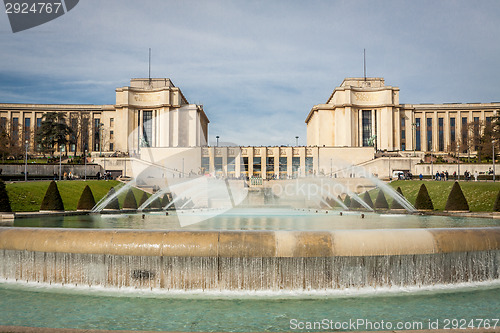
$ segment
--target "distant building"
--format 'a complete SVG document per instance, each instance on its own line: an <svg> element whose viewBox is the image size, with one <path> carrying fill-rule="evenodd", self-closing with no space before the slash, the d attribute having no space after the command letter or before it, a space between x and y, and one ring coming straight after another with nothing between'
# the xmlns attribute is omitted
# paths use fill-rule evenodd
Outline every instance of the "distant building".
<svg viewBox="0 0 500 333"><path fill-rule="evenodd" d="M490 125L493 117L500 113L500 103L400 104L398 87L386 86L383 78L346 78L339 87L335 88L325 104L314 105L306 119L308 146L361 147L374 146L377 150L398 151L416 151L442 153L467 150L467 145L471 151L477 150L473 142L479 138L484 127Z"/></svg>
<svg viewBox="0 0 500 333"><path fill-rule="evenodd" d="M338 160L355 165L373 160L376 151L409 151L443 153L468 150L472 150L483 129L491 123L494 116L500 113L500 103L446 104L399 104L399 88L385 85L384 78L347 78L335 89L325 104L314 105L306 118L307 130L307 146L303 147L208 147L208 128L209 120L201 105L190 104L180 90L167 78L157 79L132 79L128 87L116 88L116 105L86 105L0 104L0 128L9 133L16 143L22 146L28 140L30 153L36 153L34 135L41 124L43 115L48 112L64 112L68 123L74 132L67 148L68 153L79 154L83 152L104 152L107 156L116 154L137 157L149 163L170 159L169 167L176 172L187 174L210 174L227 177L256 177L266 179L280 179L311 175L334 175L338 167ZM104 161L104 168L127 173L126 164L121 165L108 160L108 164Z"/></svg>

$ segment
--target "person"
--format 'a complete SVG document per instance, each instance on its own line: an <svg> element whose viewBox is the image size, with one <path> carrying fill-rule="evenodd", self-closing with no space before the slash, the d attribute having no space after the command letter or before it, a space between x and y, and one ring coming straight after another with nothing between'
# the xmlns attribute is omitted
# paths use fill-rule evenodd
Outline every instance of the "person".
<svg viewBox="0 0 500 333"><path fill-rule="evenodd" d="M421 180L423 180L423 176L421 172L419 175L419 180L423 181Z"/></svg>
<svg viewBox="0 0 500 333"><path fill-rule="evenodd" d="M474 173L475 182L479 181L478 180L478 173L477 169Z"/></svg>
<svg viewBox="0 0 500 333"><path fill-rule="evenodd" d="M456 180L457 180L457 174L455 170L453 173L453 179Z"/></svg>
<svg viewBox="0 0 500 333"><path fill-rule="evenodd" d="M438 172L436 172L435 179L437 181L441 180L440 179L440 173Z"/></svg>

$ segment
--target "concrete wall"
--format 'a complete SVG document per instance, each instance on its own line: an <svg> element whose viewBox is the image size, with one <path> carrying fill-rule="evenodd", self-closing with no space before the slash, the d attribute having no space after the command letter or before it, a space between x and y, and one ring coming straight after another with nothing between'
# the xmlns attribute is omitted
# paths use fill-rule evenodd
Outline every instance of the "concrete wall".
<svg viewBox="0 0 500 333"><path fill-rule="evenodd" d="M492 164L460 164L459 169L457 164L429 164L422 164L416 165L414 174L418 176L421 172L424 175L429 175L434 174L439 171L439 172L443 172L448 171L450 176L455 172L456 172L463 176L465 171L469 171L473 177L474 172L476 171L480 174L488 173L489 170L492 169ZM497 165L495 168L495 174L498 175L500 174L500 166Z"/></svg>
<svg viewBox="0 0 500 333"><path fill-rule="evenodd" d="M58 175L59 173L59 164L27 164L27 170L29 175L32 176L40 175L41 176L53 175L54 173ZM19 175L24 174L25 169L25 165L13 164L1 164L0 166L3 175ZM61 171L64 175L64 172L68 173L71 171L75 177L79 177L83 178L85 174L85 166L83 165L61 164ZM99 172L103 170L100 165L96 164L87 164L86 168L88 176L95 176Z"/></svg>

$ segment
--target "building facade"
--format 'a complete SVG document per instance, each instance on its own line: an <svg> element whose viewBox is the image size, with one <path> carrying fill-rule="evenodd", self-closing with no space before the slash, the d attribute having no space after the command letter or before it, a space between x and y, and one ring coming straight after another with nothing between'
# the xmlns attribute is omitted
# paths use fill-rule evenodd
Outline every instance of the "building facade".
<svg viewBox="0 0 500 333"><path fill-rule="evenodd" d="M417 151L439 153L473 151L477 150L477 141L486 126L491 126L492 119L500 112L500 103L400 104L399 99L399 87L386 86L383 78L347 78L333 92L325 104L318 104L313 107L306 118L308 146L359 147L374 146L377 150L398 151Z"/></svg>
<svg viewBox="0 0 500 333"><path fill-rule="evenodd" d="M73 130L67 150L69 154L80 154L84 152L100 152L107 156L112 155L137 157L148 163L163 165L174 174L210 174L223 177L235 178L286 179L305 176L332 175L348 165L358 165L374 160L376 150L389 151L412 151L440 153L474 151L479 137L485 129L500 112L500 103L448 104L401 104L399 100L399 88L385 85L384 78L347 78L333 92L325 104L314 105L306 118L307 130L307 147L276 146L262 147L208 147L208 119L202 105L190 104L179 88L166 78L158 79L132 79L129 86L116 89L116 103L112 105L78 105L0 104L0 129L8 133L12 144L22 147L27 143L30 153L36 153L35 135L45 114L49 112L64 113L68 124ZM121 166L109 159L102 162L106 170L127 173L126 161ZM411 164L405 169L412 170ZM57 147L56 152L63 150Z"/></svg>
<svg viewBox="0 0 500 333"><path fill-rule="evenodd" d="M68 147L64 147L69 153L80 154L84 152L108 152L137 153L141 147L186 147L203 146L207 144L209 121L201 105L189 104L179 88L174 86L170 79L132 79L130 86L116 89L116 105L74 105L14 104L0 104L0 129L9 134L11 144L23 146L28 143L30 153L36 153L35 135L42 122L44 114L51 112L60 112L65 114L66 121L74 133L70 137ZM59 152L61 147L55 148Z"/></svg>

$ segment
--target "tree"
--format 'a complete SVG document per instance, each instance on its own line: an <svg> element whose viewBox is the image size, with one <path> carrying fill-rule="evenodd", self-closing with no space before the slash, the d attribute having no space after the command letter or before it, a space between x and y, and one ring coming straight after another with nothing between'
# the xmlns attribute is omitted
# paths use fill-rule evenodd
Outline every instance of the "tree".
<svg viewBox="0 0 500 333"><path fill-rule="evenodd" d="M469 206L465 197L458 182L455 181L450 192L446 203L445 210L448 211L469 211Z"/></svg>
<svg viewBox="0 0 500 333"><path fill-rule="evenodd" d="M362 207L361 203L357 200L353 198L352 200L351 198L351 202L349 208L354 209L358 209L362 208Z"/></svg>
<svg viewBox="0 0 500 333"><path fill-rule="evenodd" d="M494 203L493 210L495 212L500 212L500 190L497 194L497 195L496 199Z"/></svg>
<svg viewBox="0 0 500 333"><path fill-rule="evenodd" d="M55 181L51 181L44 197L41 204L40 210L43 211L64 211L64 205L58 189L57 185Z"/></svg>
<svg viewBox="0 0 500 333"><path fill-rule="evenodd" d="M352 206L351 205L351 200L349 196L349 195L346 194L345 198L344 199L344 205L348 207Z"/></svg>
<svg viewBox="0 0 500 333"><path fill-rule="evenodd" d="M367 204L372 208L374 208L374 206L370 196L368 192L369 191L366 191L363 196L363 201Z"/></svg>
<svg viewBox="0 0 500 333"><path fill-rule="evenodd" d="M166 207L171 201L170 195L167 193L166 192L163 196L161 203L162 207Z"/></svg>
<svg viewBox="0 0 500 333"><path fill-rule="evenodd" d="M378 209L389 209L389 206L384 194L382 190L379 190L377 197L375 201L375 208Z"/></svg>
<svg viewBox="0 0 500 333"><path fill-rule="evenodd" d="M37 130L35 140L41 151L44 155L48 153L53 157L57 145L58 148L69 143L69 137L72 133L72 131L66 123L65 113L59 112L49 112L44 114L40 128ZM66 148L66 156L68 150Z"/></svg>
<svg viewBox="0 0 500 333"><path fill-rule="evenodd" d="M104 209L115 210L119 210L120 208L118 198L117 198L115 189L112 186L109 191L107 195L107 198L113 198L106 206Z"/></svg>
<svg viewBox="0 0 500 333"><path fill-rule="evenodd" d="M404 209L404 208L394 197L394 200L392 202L391 209L395 210L396 209ZM398 187L396 191L403 199L404 197L404 196L400 187Z"/></svg>
<svg viewBox="0 0 500 333"><path fill-rule="evenodd" d="M96 203L92 192L89 186L87 185L86 185L78 202L77 206L77 210L92 210Z"/></svg>
<svg viewBox="0 0 500 333"><path fill-rule="evenodd" d="M434 209L432 201L429 195L426 187L425 184L422 184L417 195L416 201L415 204L415 208L421 210L432 210Z"/></svg>
<svg viewBox="0 0 500 333"><path fill-rule="evenodd" d="M161 198L158 197L154 200L153 200L149 206L150 209L159 210L161 210L162 209Z"/></svg>
<svg viewBox="0 0 500 333"><path fill-rule="evenodd" d="M132 190L130 189L129 189L126 194L123 204L123 209L136 209L138 208L136 200Z"/></svg>
<svg viewBox="0 0 500 333"><path fill-rule="evenodd" d="M147 201L149 197L147 193L145 192L143 192L143 193L140 200L138 205L139 207Z"/></svg>
<svg viewBox="0 0 500 333"><path fill-rule="evenodd" d="M12 211L9 198L4 181L2 180L0 180L0 212L12 212Z"/></svg>

